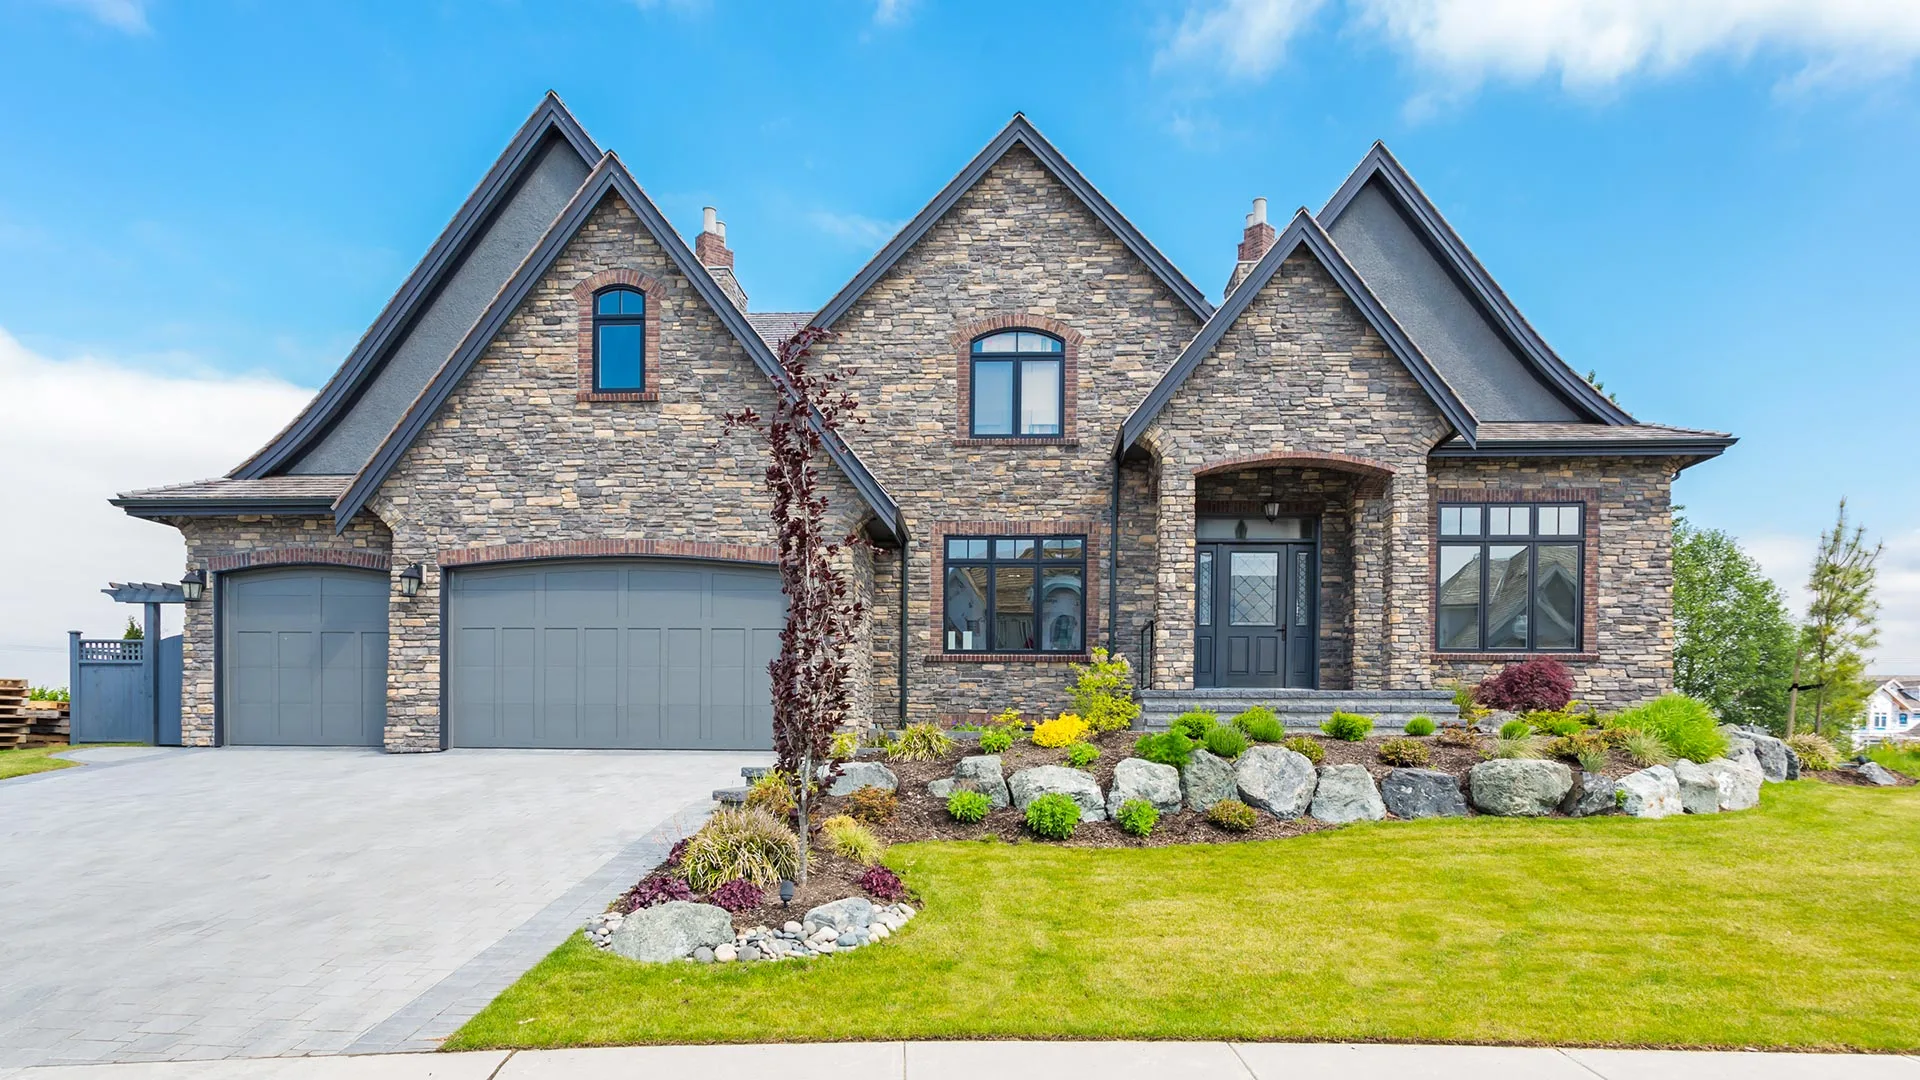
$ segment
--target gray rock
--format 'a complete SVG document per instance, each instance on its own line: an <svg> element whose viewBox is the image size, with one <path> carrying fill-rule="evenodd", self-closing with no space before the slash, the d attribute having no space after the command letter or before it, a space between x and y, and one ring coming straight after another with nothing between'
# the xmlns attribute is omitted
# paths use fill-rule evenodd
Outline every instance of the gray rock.
<svg viewBox="0 0 1920 1080"><path fill-rule="evenodd" d="M1011 805L1011 800L1000 757L996 755L971 755L963 758L956 764L954 778L957 785L971 784L975 789L988 795L993 809L1001 809Z"/></svg>
<svg viewBox="0 0 1920 1080"><path fill-rule="evenodd" d="M1490 734L1497 734L1503 725L1518 717L1516 713L1503 710L1491 710L1487 715L1473 722L1471 726L1474 731Z"/></svg>
<svg viewBox="0 0 1920 1080"><path fill-rule="evenodd" d="M1104 820L1106 816L1105 801L1098 784L1091 775L1079 770L1058 766L1040 766L1015 772L1007 781L1013 806L1024 811L1033 800L1045 794L1056 793L1068 795L1080 806L1082 821Z"/></svg>
<svg viewBox="0 0 1920 1080"><path fill-rule="evenodd" d="M1857 774L1872 784L1879 786L1898 786L1899 780L1895 774L1878 763L1870 760L1857 765L1855 770Z"/></svg>
<svg viewBox="0 0 1920 1080"><path fill-rule="evenodd" d="M1582 770L1576 774L1574 785L1562 802L1560 808L1563 813L1573 817L1585 817L1611 813L1618 808L1617 784L1603 776Z"/></svg>
<svg viewBox="0 0 1920 1080"><path fill-rule="evenodd" d="M1665 766L1654 766L1622 777L1617 783L1620 809L1631 817L1660 818L1682 813L1684 809L1681 799L1679 782L1673 770Z"/></svg>
<svg viewBox="0 0 1920 1080"><path fill-rule="evenodd" d="M1726 756L1731 759L1743 751L1755 751L1755 742L1747 729L1733 724L1723 724L1719 726L1720 732L1728 738L1729 746Z"/></svg>
<svg viewBox="0 0 1920 1080"><path fill-rule="evenodd" d="M1736 758L1720 758L1709 761L1700 767L1716 782L1717 802L1719 810L1734 811L1750 809L1758 805L1764 775L1755 756L1749 753Z"/></svg>
<svg viewBox="0 0 1920 1080"><path fill-rule="evenodd" d="M838 936L834 943L839 948L850 948L857 947L861 942L860 936L852 931L845 931Z"/></svg>
<svg viewBox="0 0 1920 1080"><path fill-rule="evenodd" d="M796 935L802 934L804 931L802 924L796 921L788 920L783 925L782 930L786 933Z"/></svg>
<svg viewBox="0 0 1920 1080"><path fill-rule="evenodd" d="M1162 813L1173 813L1180 809L1182 798L1180 772L1174 767L1137 758L1126 758L1116 766L1112 784L1107 796L1106 809L1110 817L1117 815L1121 806L1127 801L1138 799L1147 801Z"/></svg>
<svg viewBox="0 0 1920 1080"><path fill-rule="evenodd" d="M739 959L743 962L752 962L759 961L762 957L762 945L750 943L739 947Z"/></svg>
<svg viewBox="0 0 1920 1080"><path fill-rule="evenodd" d="M836 934L857 928L863 928L870 924L874 915L873 906L867 898L855 896L821 905L808 911L804 917L805 932L810 936L821 935L823 930L830 929Z"/></svg>
<svg viewBox="0 0 1920 1080"><path fill-rule="evenodd" d="M1562 762L1530 759L1495 759L1477 763L1468 772L1468 789L1473 806L1487 815L1524 817L1543 816L1553 813L1573 787L1572 770Z"/></svg>
<svg viewBox="0 0 1920 1080"><path fill-rule="evenodd" d="M1202 749L1196 749L1191 753L1188 763L1181 771L1181 779L1187 808L1199 812L1205 812L1217 802L1237 797L1234 763Z"/></svg>
<svg viewBox="0 0 1920 1080"><path fill-rule="evenodd" d="M693 954L696 949L713 947L733 941L732 917L723 909L716 906L683 901L671 901L632 912L612 935L610 949L619 955L645 962L666 962Z"/></svg>
<svg viewBox="0 0 1920 1080"><path fill-rule="evenodd" d="M1685 812L1697 814L1716 813L1719 809L1719 791L1716 779L1697 763L1683 758L1674 762L1671 768L1678 783L1681 802Z"/></svg>
<svg viewBox="0 0 1920 1080"><path fill-rule="evenodd" d="M738 948L729 942L718 946L713 949L713 956L716 962L729 963L735 961L738 957Z"/></svg>
<svg viewBox="0 0 1920 1080"><path fill-rule="evenodd" d="M1400 818L1408 819L1467 815L1467 806L1458 781L1448 773L1430 769L1394 768L1379 784L1384 807Z"/></svg>
<svg viewBox="0 0 1920 1080"><path fill-rule="evenodd" d="M1798 777L1798 758L1783 741L1770 735L1755 732L1751 729L1742 729L1744 736L1752 745L1765 781L1770 782L1781 782Z"/></svg>
<svg viewBox="0 0 1920 1080"><path fill-rule="evenodd" d="M1244 752L1234 766L1235 784L1241 800L1251 806L1283 818L1298 818L1309 810L1317 780L1315 768L1309 760L1296 752L1272 745L1257 745Z"/></svg>
<svg viewBox="0 0 1920 1080"><path fill-rule="evenodd" d="M1319 768L1315 793L1310 805L1310 816L1329 823L1344 823L1366 820L1382 820L1386 814L1386 808L1380 794L1365 766L1357 764L1338 764Z"/></svg>
<svg viewBox="0 0 1920 1080"><path fill-rule="evenodd" d="M715 949L704 946L695 949L691 958L700 963L714 963L717 959Z"/></svg>
<svg viewBox="0 0 1920 1080"><path fill-rule="evenodd" d="M897 791L898 779L891 769L876 762L854 761L843 764L839 775L828 789L828 795L846 796L863 787L878 787L890 791Z"/></svg>
<svg viewBox="0 0 1920 1080"><path fill-rule="evenodd" d="M930 796L942 800L946 800L952 795L955 789L955 780L951 778L941 778L928 782L927 791Z"/></svg>

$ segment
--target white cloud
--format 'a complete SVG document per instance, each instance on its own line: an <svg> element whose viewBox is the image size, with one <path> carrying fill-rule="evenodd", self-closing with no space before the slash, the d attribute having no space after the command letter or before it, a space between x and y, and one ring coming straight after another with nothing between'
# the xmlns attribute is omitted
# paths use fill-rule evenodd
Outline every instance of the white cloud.
<svg viewBox="0 0 1920 1080"><path fill-rule="evenodd" d="M177 580L186 559L181 537L169 527L128 517L106 501L119 491L219 476L264 444L310 397L312 392L275 379L198 373L162 374L91 356L59 361L38 355L0 329L0 386L5 387L7 420L0 427L0 604L0 677L26 677L37 683L66 684L66 630L79 629L91 635L116 634L136 608L114 603L99 592L109 580Z"/></svg>
<svg viewBox="0 0 1920 1080"><path fill-rule="evenodd" d="M1879 620L1880 642L1869 664L1870 672L1920 674L1920 529L1884 538L1884 551L1878 567L1877 594L1880 604ZM1790 612L1797 619L1805 614L1809 598L1806 583L1817 544L1817 537L1771 533L1739 538L1742 547L1785 592Z"/></svg>
<svg viewBox="0 0 1920 1080"><path fill-rule="evenodd" d="M1228 75L1241 78L1260 78L1270 73L1284 58L1287 44L1304 26L1325 0L1222 0L1191 6L1156 58L1156 66L1221 67Z"/></svg>
<svg viewBox="0 0 1920 1080"><path fill-rule="evenodd" d="M875 23L883 25L895 24L903 20L911 4L911 0L876 0L873 19Z"/></svg>
<svg viewBox="0 0 1920 1080"><path fill-rule="evenodd" d="M815 228L828 235L844 241L872 246L877 246L892 238L903 226L903 222L886 221L857 214L822 210L809 212L807 219Z"/></svg>
<svg viewBox="0 0 1920 1080"><path fill-rule="evenodd" d="M148 0L53 0L57 5L75 10L104 25L127 33L142 34L152 32L146 16Z"/></svg>

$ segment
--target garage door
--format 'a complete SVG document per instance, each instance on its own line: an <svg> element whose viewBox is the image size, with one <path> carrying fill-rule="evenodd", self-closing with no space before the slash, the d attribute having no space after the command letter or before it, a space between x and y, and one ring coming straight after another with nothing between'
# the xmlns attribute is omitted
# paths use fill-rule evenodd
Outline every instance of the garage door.
<svg viewBox="0 0 1920 1080"><path fill-rule="evenodd" d="M384 726L389 582L385 573L339 568L295 567L227 575L221 579L224 692L221 705L226 742L234 744L279 745L381 745Z"/></svg>
<svg viewBox="0 0 1920 1080"><path fill-rule="evenodd" d="M689 562L621 561L539 563L450 572L448 590L448 713L451 744L476 747L765 749L771 746L771 694L767 665L776 654L785 607L775 570Z"/></svg>

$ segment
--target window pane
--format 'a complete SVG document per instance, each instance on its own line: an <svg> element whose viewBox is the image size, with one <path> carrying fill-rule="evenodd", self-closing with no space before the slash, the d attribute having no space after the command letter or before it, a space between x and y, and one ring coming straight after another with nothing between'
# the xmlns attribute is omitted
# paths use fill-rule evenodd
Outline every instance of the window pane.
<svg viewBox="0 0 1920 1080"><path fill-rule="evenodd" d="M1480 548L1476 546L1443 545L1440 549L1440 580L1438 596L1438 639L1440 649L1479 649L1479 613L1481 577Z"/></svg>
<svg viewBox="0 0 1920 1080"><path fill-rule="evenodd" d="M995 541L995 559L1029 559L1034 556L1036 541L1030 538L1003 538Z"/></svg>
<svg viewBox="0 0 1920 1080"><path fill-rule="evenodd" d="M623 314L635 315L644 314L645 297L643 293L635 290L622 290L621 295L621 310Z"/></svg>
<svg viewBox="0 0 1920 1080"><path fill-rule="evenodd" d="M1479 536L1482 532L1482 508L1477 506L1460 507L1460 536Z"/></svg>
<svg viewBox="0 0 1920 1080"><path fill-rule="evenodd" d="M1057 361L1028 361L1021 364L1021 420L1020 433L1024 435L1057 435L1061 433L1061 363Z"/></svg>
<svg viewBox="0 0 1920 1080"><path fill-rule="evenodd" d="M1214 568L1214 553L1212 549L1202 549L1197 554L1196 585L1196 623L1201 626L1211 626L1213 621Z"/></svg>
<svg viewBox="0 0 1920 1080"><path fill-rule="evenodd" d="M1018 350L1018 334L1014 332L1001 332L974 341L973 351L987 353L1014 352Z"/></svg>
<svg viewBox="0 0 1920 1080"><path fill-rule="evenodd" d="M1576 506L1539 507L1539 531L1541 535L1577 536L1581 534L1580 507Z"/></svg>
<svg viewBox="0 0 1920 1080"><path fill-rule="evenodd" d="M1487 610L1488 648L1496 650L1523 649L1527 647L1528 613L1528 547L1524 545L1494 545L1489 548L1487 588Z"/></svg>
<svg viewBox="0 0 1920 1080"><path fill-rule="evenodd" d="M620 309L620 290L610 290L600 294L597 298L597 313L602 314L617 314Z"/></svg>
<svg viewBox="0 0 1920 1080"><path fill-rule="evenodd" d="M1063 347L1061 342L1047 335L1030 332L1023 332L1018 335L1018 347L1021 352L1063 352Z"/></svg>
<svg viewBox="0 0 1920 1080"><path fill-rule="evenodd" d="M946 558L951 559L962 559L967 557L967 541L963 539L949 538L946 543Z"/></svg>
<svg viewBox="0 0 1920 1080"><path fill-rule="evenodd" d="M1077 538L1067 539L1047 539L1043 545L1043 557L1048 559L1065 558L1080 558L1083 554L1084 541Z"/></svg>
<svg viewBox="0 0 1920 1080"><path fill-rule="evenodd" d="M1036 637L1034 595L1034 569L1030 567L996 567L994 571L993 642L992 648L997 651L1033 650L1037 648Z"/></svg>
<svg viewBox="0 0 1920 1080"><path fill-rule="evenodd" d="M1577 647L1580 580L1578 548L1572 545L1542 544L1537 547L1534 616L1534 649L1571 649Z"/></svg>
<svg viewBox="0 0 1920 1080"><path fill-rule="evenodd" d="M948 567L945 578L943 603L945 614L945 646L948 651L980 651L986 649L987 595L988 568L978 566Z"/></svg>
<svg viewBox="0 0 1920 1080"><path fill-rule="evenodd" d="M1238 551L1229 553L1229 578L1228 582L1229 624L1236 626L1275 626L1279 621L1280 566L1278 552L1255 552Z"/></svg>
<svg viewBox="0 0 1920 1080"><path fill-rule="evenodd" d="M1440 536L1460 536L1460 523L1461 507L1441 507L1440 512Z"/></svg>
<svg viewBox="0 0 1920 1080"><path fill-rule="evenodd" d="M1309 625L1309 614L1312 597L1310 578L1311 553L1305 550L1298 550L1295 554L1295 570L1293 627L1304 631Z"/></svg>
<svg viewBox="0 0 1920 1080"><path fill-rule="evenodd" d="M1082 617L1083 573L1081 567L1049 566L1042 570L1042 601L1041 605L1043 637L1042 648L1048 651L1079 652L1083 647L1084 630Z"/></svg>
<svg viewBox="0 0 1920 1080"><path fill-rule="evenodd" d="M638 390L642 388L642 327L637 324L602 325L599 329L599 349L596 386L604 390Z"/></svg>
<svg viewBox="0 0 1920 1080"><path fill-rule="evenodd" d="M1530 506L1497 506L1489 508L1489 535L1527 535L1531 533Z"/></svg>
<svg viewBox="0 0 1920 1080"><path fill-rule="evenodd" d="M1005 361L975 362L972 375L973 415L973 433L983 435L1013 435L1013 364Z"/></svg>

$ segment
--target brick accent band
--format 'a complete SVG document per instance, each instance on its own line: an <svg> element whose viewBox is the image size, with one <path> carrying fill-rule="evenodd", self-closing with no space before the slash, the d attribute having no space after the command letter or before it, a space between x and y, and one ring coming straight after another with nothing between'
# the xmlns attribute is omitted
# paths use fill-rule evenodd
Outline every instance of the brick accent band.
<svg viewBox="0 0 1920 1080"><path fill-rule="evenodd" d="M771 546L727 544L708 542L631 539L594 539L590 540L548 541L442 549L438 554L439 566L454 567L504 562L573 558L623 557L662 557L777 565L777 550Z"/></svg>
<svg viewBox="0 0 1920 1080"><path fill-rule="evenodd" d="M957 355L957 385L958 395L954 445L967 447L1055 445L1076 445L1078 359L1084 335L1059 320L1031 313L1011 313L980 318L960 323L951 333L950 342ZM1062 434L1057 437L1023 436L975 439L971 433L971 384L972 344L975 339L995 331L1016 329L1037 330L1059 338L1063 344L1062 383Z"/></svg>
<svg viewBox="0 0 1920 1080"><path fill-rule="evenodd" d="M287 546L252 550L208 557L207 567L210 572L219 573L262 567L289 565L328 565L358 568L386 572L392 570L390 555L371 551L309 546Z"/></svg>
<svg viewBox="0 0 1920 1080"><path fill-rule="evenodd" d="M576 400L584 402L642 402L659 400L660 325L659 306L663 301L664 292L657 280L639 271L625 268L614 268L597 272L573 287L571 294L577 304L577 359L578 381ZM639 289L645 297L645 312L643 326L643 384L651 389L639 392L602 392L594 390L594 294L613 286L625 286Z"/></svg>

